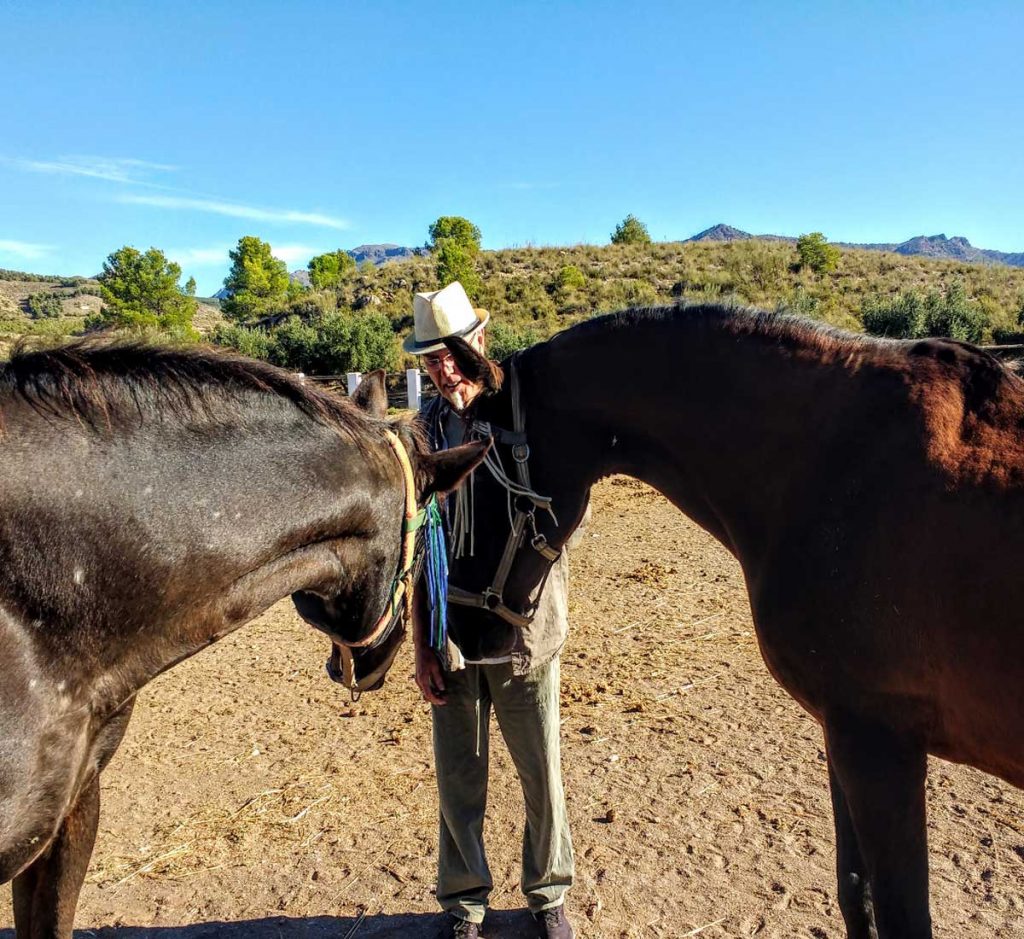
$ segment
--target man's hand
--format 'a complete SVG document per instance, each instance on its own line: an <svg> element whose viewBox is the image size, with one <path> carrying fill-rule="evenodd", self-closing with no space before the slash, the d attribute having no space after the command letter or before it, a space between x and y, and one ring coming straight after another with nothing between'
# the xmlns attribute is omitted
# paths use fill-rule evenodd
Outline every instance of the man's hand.
<svg viewBox="0 0 1024 939"><path fill-rule="evenodd" d="M440 661L434 651L427 646L417 646L415 656L415 681L425 701L435 705L442 706L446 703L444 699L445 685Z"/></svg>

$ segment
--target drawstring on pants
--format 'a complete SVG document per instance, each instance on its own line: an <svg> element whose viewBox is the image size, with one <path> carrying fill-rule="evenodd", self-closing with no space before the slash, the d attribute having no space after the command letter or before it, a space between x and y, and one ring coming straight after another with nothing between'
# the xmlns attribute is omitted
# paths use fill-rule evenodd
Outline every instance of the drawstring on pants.
<svg viewBox="0 0 1024 939"><path fill-rule="evenodd" d="M481 670L480 666L472 666L474 674L474 678L475 692L474 696L475 708L475 723L476 727L475 740L475 757L480 758L480 747L482 735L482 711L480 703L480 676Z"/></svg>

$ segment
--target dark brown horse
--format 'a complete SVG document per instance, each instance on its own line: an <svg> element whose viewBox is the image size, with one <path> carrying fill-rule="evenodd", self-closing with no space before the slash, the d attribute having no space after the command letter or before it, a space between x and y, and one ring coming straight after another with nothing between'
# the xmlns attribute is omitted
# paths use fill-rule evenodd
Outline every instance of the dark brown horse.
<svg viewBox="0 0 1024 939"><path fill-rule="evenodd" d="M462 341L449 344L463 372L488 384L475 416L498 427L512 428L510 366L516 368L525 415L533 490L552 497L558 525L538 510L534 521L553 546L562 547L583 513L591 484L606 474L625 473L650 483L727 547L742 564L762 654L773 675L824 727L836 827L840 903L851 938L918 939L931 936L924 789L928 753L976 766L1017 786L1024 785L1024 462L1024 383L985 352L948 339L898 343L850 335L797 319L713 306L626 311L577 326L493 369ZM511 648L511 625L479 608L451 607L452 626L470 657L499 655ZM526 544L518 553L501 597L514 612L529 614L529 598L550 562ZM454 562L451 582L477 594L491 584L505 538L476 538L476 554ZM509 530L507 495L477 472L476 531L505 532ZM615 388L609 376L626 373L628 385ZM499 447L507 467L513 465L509 448Z"/></svg>
<svg viewBox="0 0 1024 939"><path fill-rule="evenodd" d="M124 735L136 693L150 679L225 635L290 593L305 605L304 615L339 643L360 643L387 605L398 570L406 485L397 450L386 442L386 426L270 367L208 352L177 352L136 345L79 344L52 351L20 355L0 370L0 883L12 879L17 939L67 939L94 840L99 808L99 775ZM479 444L443 461L422 454L408 430L397 428L412 460L417 498L451 487L482 455ZM400 639L398 628L366 654L381 656Z"/></svg>

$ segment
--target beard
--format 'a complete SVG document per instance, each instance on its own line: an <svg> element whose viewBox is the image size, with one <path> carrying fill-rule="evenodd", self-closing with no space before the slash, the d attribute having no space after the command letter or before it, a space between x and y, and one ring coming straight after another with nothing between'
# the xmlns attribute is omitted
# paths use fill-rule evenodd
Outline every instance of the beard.
<svg viewBox="0 0 1024 939"><path fill-rule="evenodd" d="M458 412L464 411L470 402L471 397L466 394L467 390L461 383L460 386L452 391L449 396L450 402Z"/></svg>

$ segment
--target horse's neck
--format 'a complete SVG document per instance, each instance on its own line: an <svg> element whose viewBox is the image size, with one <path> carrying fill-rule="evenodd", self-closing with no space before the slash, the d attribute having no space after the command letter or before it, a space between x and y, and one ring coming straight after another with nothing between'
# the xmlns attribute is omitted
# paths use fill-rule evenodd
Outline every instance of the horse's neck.
<svg viewBox="0 0 1024 939"><path fill-rule="evenodd" d="M838 409L839 373L849 366L839 358L822 357L809 341L804 348L755 332L730 330L727 323L688 324L672 319L660 324L644 324L634 336L625 331L587 338L586 347L550 357L549 373L563 376L556 405L568 425L578 419L592 428L594 478L613 473L632 475L651 484L736 553L765 535L764 527L773 525L771 507L781 504L802 468L795 462L827 428ZM756 500L759 512L744 509ZM620 383L608 378L622 375Z"/></svg>
<svg viewBox="0 0 1024 939"><path fill-rule="evenodd" d="M362 454L327 429L293 428L291 434L246 436L243 428L211 447L198 446L177 454L178 463L156 443L134 453L135 465L119 469L101 456L75 467L81 499L93 503L63 512L59 504L41 524L48 540L63 513L67 528L48 563L53 577L66 575L38 638L42 657L52 663L52 671L79 676L97 711L115 708L152 678L254 618L280 598L339 575L337 558L324 543L344 538L347 530L364 535L372 524L372 472Z"/></svg>

